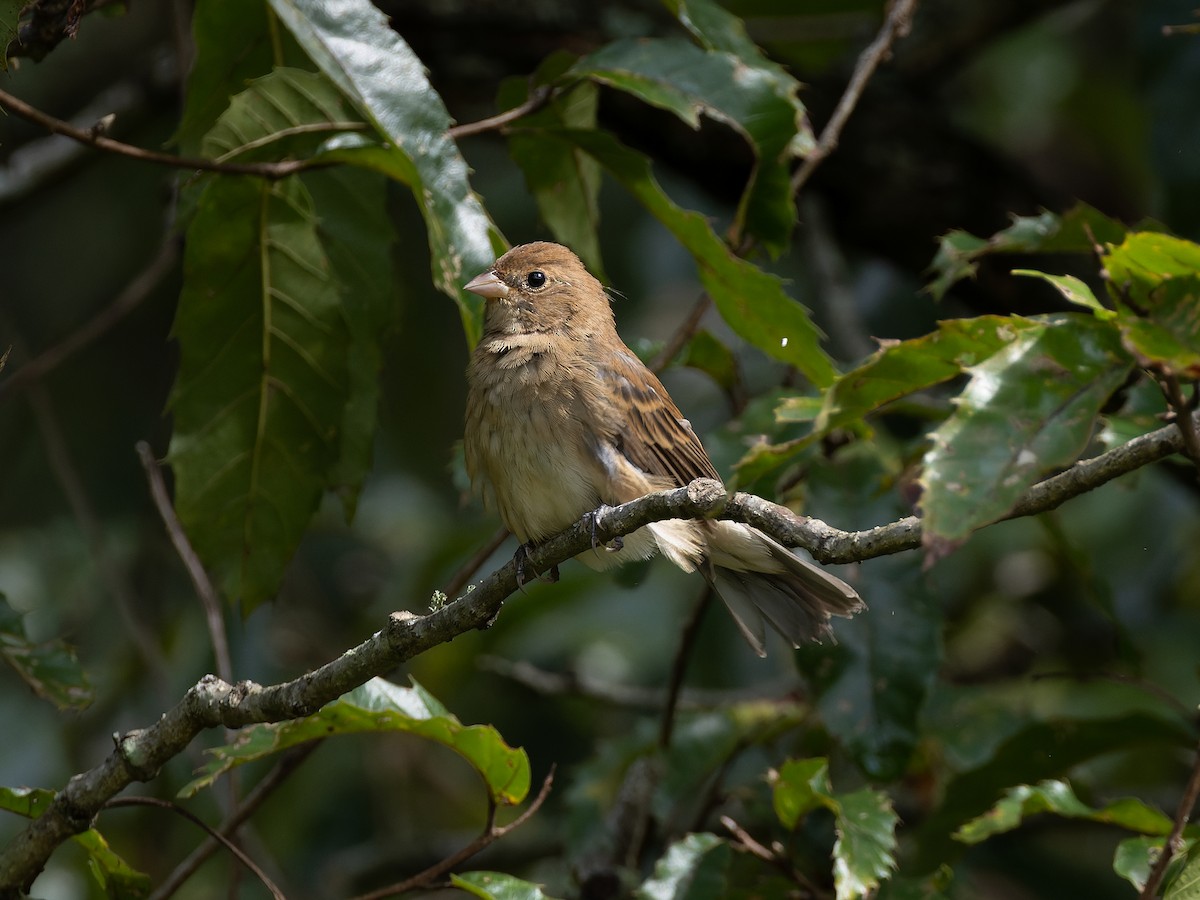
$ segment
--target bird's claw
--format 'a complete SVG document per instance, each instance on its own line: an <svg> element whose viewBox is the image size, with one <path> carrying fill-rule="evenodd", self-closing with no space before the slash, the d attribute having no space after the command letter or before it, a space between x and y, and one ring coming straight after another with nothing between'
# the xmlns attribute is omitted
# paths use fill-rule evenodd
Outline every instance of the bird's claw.
<svg viewBox="0 0 1200 900"><path fill-rule="evenodd" d="M552 584L558 582L560 577L558 565L554 565L546 572L541 574L533 572L531 576L527 575L526 568L529 556L535 546L532 542L519 545L514 556L515 572L518 589L524 594L526 583L531 580L542 580Z"/></svg>
<svg viewBox="0 0 1200 900"><path fill-rule="evenodd" d="M597 536L597 531L604 516L612 508L606 505L602 505L591 513L591 543L593 551L599 551L600 543ZM617 536L602 546L608 552L618 552L624 548L624 542L622 536Z"/></svg>

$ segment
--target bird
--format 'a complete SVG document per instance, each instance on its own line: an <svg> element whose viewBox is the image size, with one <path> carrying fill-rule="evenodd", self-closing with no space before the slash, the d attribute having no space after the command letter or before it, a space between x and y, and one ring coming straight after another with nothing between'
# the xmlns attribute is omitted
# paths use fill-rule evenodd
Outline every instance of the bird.
<svg viewBox="0 0 1200 900"><path fill-rule="evenodd" d="M699 438L659 380L619 337L608 293L572 250L552 242L535 242L513 247L463 288L485 299L482 333L467 367L467 398L463 444L466 468L473 488L524 546L535 545L575 524L586 514L701 478L721 480ZM766 656L766 623L793 646L832 637L831 616L850 617L865 607L858 593L842 580L794 554L767 534L749 525L721 520L666 520L646 525L605 548L594 547L575 558L593 569L603 569L659 553L686 572L700 571L724 602L743 636L758 656Z"/></svg>

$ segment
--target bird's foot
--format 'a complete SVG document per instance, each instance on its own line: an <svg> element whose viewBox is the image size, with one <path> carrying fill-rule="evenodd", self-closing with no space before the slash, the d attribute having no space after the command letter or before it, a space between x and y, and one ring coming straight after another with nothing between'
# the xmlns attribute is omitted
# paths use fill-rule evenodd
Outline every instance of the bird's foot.
<svg viewBox="0 0 1200 900"><path fill-rule="evenodd" d="M527 570L529 555L537 546L532 541L519 545L514 556L515 572L518 589L525 594L525 584L531 580L541 580L552 584L558 582L560 577L559 569L557 564L553 566L546 572L540 574L532 570L532 566Z"/></svg>
<svg viewBox="0 0 1200 900"><path fill-rule="evenodd" d="M590 514L591 520L591 542L593 551L598 551L600 544L597 533L605 514L613 508L607 505L602 505ZM624 542L622 536L617 536L603 546L607 552L618 552L624 548Z"/></svg>

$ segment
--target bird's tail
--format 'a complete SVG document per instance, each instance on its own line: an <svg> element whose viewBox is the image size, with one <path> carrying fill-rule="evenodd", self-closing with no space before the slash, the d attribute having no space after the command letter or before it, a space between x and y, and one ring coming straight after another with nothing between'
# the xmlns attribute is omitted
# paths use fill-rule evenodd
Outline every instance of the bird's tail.
<svg viewBox="0 0 1200 900"><path fill-rule="evenodd" d="M709 540L709 564L705 574L726 605L743 635L760 657L765 655L765 623L769 624L796 648L809 641L833 636L829 622L832 616L849 617L866 607L858 593L841 579L802 559L765 534L749 526L726 522L713 522L714 531Z"/></svg>

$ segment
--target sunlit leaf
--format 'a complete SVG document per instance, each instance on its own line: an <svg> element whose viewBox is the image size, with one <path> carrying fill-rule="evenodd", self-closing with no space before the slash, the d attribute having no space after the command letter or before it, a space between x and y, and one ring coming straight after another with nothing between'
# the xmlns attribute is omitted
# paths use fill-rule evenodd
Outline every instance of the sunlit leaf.
<svg viewBox="0 0 1200 900"><path fill-rule="evenodd" d="M314 715L281 723L256 725L242 730L233 743L207 751L214 757L199 776L179 792L185 798L210 785L221 774L237 766L268 756L305 742L343 734L401 732L412 734L440 743L462 756L482 777L495 803L518 805L528 793L531 779L528 758L523 750L509 747L493 727L484 725L464 726L419 684L405 689L377 677L325 706Z"/></svg>
<svg viewBox="0 0 1200 900"><path fill-rule="evenodd" d="M733 851L724 840L710 833L693 833L672 844L656 863L653 874L640 885L634 895L641 900L715 900L728 895L727 874Z"/></svg>
<svg viewBox="0 0 1200 900"><path fill-rule="evenodd" d="M1090 316L1068 314L1041 322L1043 326L1022 331L1009 345L971 370L971 381L957 401L955 413L931 435L933 443L924 460L921 503L926 547L934 548L961 540L975 529L1004 517L1028 488L1044 474L1073 462L1088 443L1098 412L1132 367L1113 327Z"/></svg>
<svg viewBox="0 0 1200 900"><path fill-rule="evenodd" d="M786 829L793 830L804 815L819 806L826 806L830 797L827 759L823 758L789 759L779 768L772 781L772 795L774 809L779 820Z"/></svg>
<svg viewBox="0 0 1200 900"><path fill-rule="evenodd" d="M475 871L461 874L450 874L451 884L464 892L484 900L552 900L539 885L519 879L505 873L486 871Z"/></svg>
<svg viewBox="0 0 1200 900"><path fill-rule="evenodd" d="M272 9L320 69L390 145L387 150L377 150L375 156L399 157L385 171L407 183L425 219L435 286L458 303L468 344L473 347L481 331L482 299L461 289L466 280L491 265L495 258L492 225L470 185L467 165L447 132L452 123L440 97L430 84L422 62L390 26L385 14L367 0L269 0Z"/></svg>
<svg viewBox="0 0 1200 900"><path fill-rule="evenodd" d="M605 132L563 129L542 131L543 139L574 143L594 158L658 219L667 227L695 259L702 283L725 320L736 333L769 355L793 365L816 385L824 388L836 377L832 362L821 346L821 335L805 308L786 294L780 280L734 254L713 231L707 219L698 213L684 210L669 199L653 177L648 158L624 146Z"/></svg>
<svg viewBox="0 0 1200 900"><path fill-rule="evenodd" d="M1098 808L1091 807L1079 800L1068 782L1060 780L1045 780L1035 786L1019 785L1008 789L1003 797L986 813L962 825L954 835L956 839L969 844L979 843L995 835L1015 829L1027 818L1033 815L1049 813L1067 818L1081 819L1115 825L1130 830L1152 835L1166 835L1171 830L1172 822L1166 815L1134 798L1125 798Z"/></svg>
<svg viewBox="0 0 1200 900"><path fill-rule="evenodd" d="M179 374L171 402L175 428L169 456L176 477L176 509L201 559L218 574L229 598L242 600L247 611L272 596L340 457L340 429L348 396L349 334L338 288L320 238L310 195L296 177L273 183L232 177L213 180L202 196L187 235L183 286L174 329L180 348Z"/></svg>
<svg viewBox="0 0 1200 900"><path fill-rule="evenodd" d="M1106 307L1097 299L1089 286L1079 278L1069 275L1053 275L1034 270L1016 269L1011 274L1038 278L1054 286L1068 302L1088 308L1099 318L1106 321L1115 318L1118 313Z"/></svg>
<svg viewBox="0 0 1200 900"><path fill-rule="evenodd" d="M60 709L83 709L90 705L94 697L94 691L72 648L60 639L37 644L28 638L22 615L12 608L4 595L0 593L0 656L39 697L49 701Z"/></svg>

